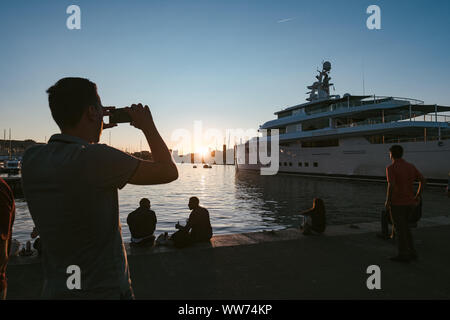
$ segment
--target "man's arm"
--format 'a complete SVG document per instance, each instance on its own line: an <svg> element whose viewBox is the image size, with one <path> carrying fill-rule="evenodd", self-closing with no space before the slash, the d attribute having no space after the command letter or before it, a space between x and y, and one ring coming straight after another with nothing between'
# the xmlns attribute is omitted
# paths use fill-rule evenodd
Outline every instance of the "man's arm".
<svg viewBox="0 0 450 320"><path fill-rule="evenodd" d="M385 204L386 209L389 209L391 205L392 197L393 184L389 182L388 181L387 192Z"/></svg>
<svg viewBox="0 0 450 320"><path fill-rule="evenodd" d="M388 168L386 168L386 174L388 186L387 184L387 191L385 204L385 208L388 210L389 210L391 206L393 187L394 189L394 184L393 177L391 176Z"/></svg>
<svg viewBox="0 0 450 320"><path fill-rule="evenodd" d="M311 207L310 209L300 212L299 214L304 216L308 216L312 214L313 210Z"/></svg>
<svg viewBox="0 0 450 320"><path fill-rule="evenodd" d="M175 225L176 229L181 230L190 231L191 227L192 229L192 223L193 223L195 219L194 212L194 210L190 215L185 226L183 226L178 223Z"/></svg>
<svg viewBox="0 0 450 320"><path fill-rule="evenodd" d="M189 231L192 227L191 222L190 224L190 219L188 219L187 224L184 226L183 226L178 223L175 226L176 229L181 230Z"/></svg>
<svg viewBox="0 0 450 320"><path fill-rule="evenodd" d="M8 260L7 244L8 240L4 240L0 237L0 300L2 300L6 299L6 268Z"/></svg>
<svg viewBox="0 0 450 320"><path fill-rule="evenodd" d="M417 178L419 181L419 185L415 198L417 200L421 197L423 190L425 183L426 185L426 180L422 174L416 169L416 172Z"/></svg>
<svg viewBox="0 0 450 320"><path fill-rule="evenodd" d="M134 105L127 109L133 121L130 124L143 131L152 153L153 161L147 161L141 160L133 176L130 178L129 183L139 185L144 185L166 183L176 180L178 177L178 170L166 145L155 126L151 113L148 106L143 107L142 104Z"/></svg>

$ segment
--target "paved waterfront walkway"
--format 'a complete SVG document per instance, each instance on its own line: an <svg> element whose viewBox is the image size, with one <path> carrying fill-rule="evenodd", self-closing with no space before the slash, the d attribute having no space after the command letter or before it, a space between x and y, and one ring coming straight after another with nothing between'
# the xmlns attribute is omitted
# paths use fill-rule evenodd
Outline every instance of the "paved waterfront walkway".
<svg viewBox="0 0 450 320"><path fill-rule="evenodd" d="M405 265L392 262L387 258L396 254L396 246L390 241L384 241L374 237L379 228L379 223L360 223L356 225L329 226L325 235L304 237L296 228L277 231L214 236L210 244L179 250L165 247L137 250L128 247L130 269L136 297L143 299L320 299L423 298L450 299L450 217L422 218L418 229L413 230L419 260ZM38 298L42 283L41 267L37 258L24 258L18 257L12 260L7 273L9 280L8 299ZM374 264L381 267L381 290L368 290L366 286L366 268Z"/></svg>

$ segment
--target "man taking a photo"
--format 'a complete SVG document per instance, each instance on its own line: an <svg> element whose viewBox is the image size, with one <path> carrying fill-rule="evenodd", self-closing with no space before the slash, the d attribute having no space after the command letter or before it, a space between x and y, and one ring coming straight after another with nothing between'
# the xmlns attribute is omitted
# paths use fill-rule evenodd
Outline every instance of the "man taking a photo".
<svg viewBox="0 0 450 320"><path fill-rule="evenodd" d="M110 109L103 107L95 84L87 79L79 78L63 78L47 90L51 114L62 132L52 136L47 144L29 148L23 156L22 179L24 192L32 218L40 233L42 245L42 261L44 272L43 298L50 299L58 298L105 299L133 299L134 295L132 290L126 253L123 244L119 219L118 191L128 183L139 185L147 185L168 183L178 178L178 172L167 147L157 130L148 106L134 105L126 109L132 119L131 124L143 132L151 149L153 161L140 160L117 149L98 143L103 129L115 126L103 124L103 116L110 114ZM70 270L74 270L73 265L79 268L80 285L75 287L69 285Z"/></svg>

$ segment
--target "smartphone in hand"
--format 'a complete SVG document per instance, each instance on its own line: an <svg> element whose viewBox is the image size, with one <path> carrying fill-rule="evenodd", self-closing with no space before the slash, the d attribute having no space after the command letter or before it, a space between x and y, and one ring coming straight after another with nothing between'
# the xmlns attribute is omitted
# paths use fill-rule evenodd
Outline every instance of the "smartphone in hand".
<svg viewBox="0 0 450 320"><path fill-rule="evenodd" d="M129 114L125 109L126 108L117 108L119 109L114 109L110 110L109 121L109 123L130 123L132 120Z"/></svg>

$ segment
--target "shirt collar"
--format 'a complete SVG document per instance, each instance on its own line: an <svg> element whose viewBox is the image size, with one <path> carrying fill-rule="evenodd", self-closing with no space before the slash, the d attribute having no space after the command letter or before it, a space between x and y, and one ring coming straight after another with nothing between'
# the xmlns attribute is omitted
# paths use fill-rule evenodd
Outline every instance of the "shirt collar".
<svg viewBox="0 0 450 320"><path fill-rule="evenodd" d="M394 159L394 161L392 162L397 163L404 162L404 159L402 158L398 158L400 159Z"/></svg>
<svg viewBox="0 0 450 320"><path fill-rule="evenodd" d="M48 142L48 143L55 142L72 143L84 145L89 145L89 143L83 139L78 137L66 134L55 134L51 136Z"/></svg>

